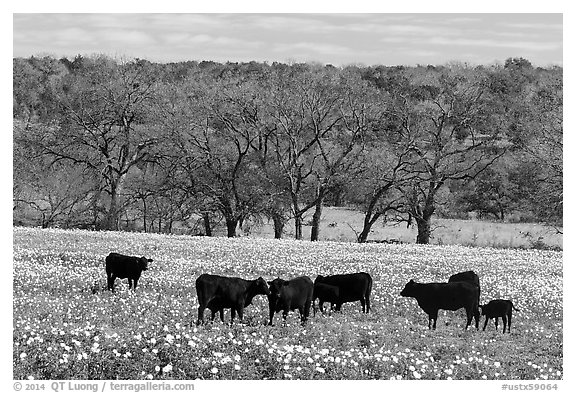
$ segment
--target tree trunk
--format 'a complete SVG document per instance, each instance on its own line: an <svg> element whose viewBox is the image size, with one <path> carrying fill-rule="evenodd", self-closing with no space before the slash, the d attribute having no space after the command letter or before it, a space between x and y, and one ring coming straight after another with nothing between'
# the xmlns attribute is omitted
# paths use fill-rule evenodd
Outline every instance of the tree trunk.
<svg viewBox="0 0 576 393"><path fill-rule="evenodd" d="M302 218L301 213L297 213L294 218L295 222L295 239L300 240L302 239Z"/></svg>
<svg viewBox="0 0 576 393"><path fill-rule="evenodd" d="M212 230L211 226L210 217L209 213L204 213L203 216L203 220L205 232L206 237L207 236L212 236Z"/></svg>
<svg viewBox="0 0 576 393"><path fill-rule="evenodd" d="M417 244L429 244L431 233L431 216L423 218L417 218L416 221L417 225L418 233L416 241Z"/></svg>
<svg viewBox="0 0 576 393"><path fill-rule="evenodd" d="M229 215L225 217L227 229L227 237L236 237L236 230L238 223L238 219Z"/></svg>
<svg viewBox="0 0 576 393"><path fill-rule="evenodd" d="M145 234L148 230L147 229L147 207L145 198L142 199L143 207L143 224Z"/></svg>
<svg viewBox="0 0 576 393"><path fill-rule="evenodd" d="M392 185L394 183L390 181L386 184L378 189L373 195L364 216L364 224L363 228L361 232L358 236L358 243L365 243L370 232L372 226L378 219L382 214L382 212L378 212L373 215L373 213L378 202L383 195L385 195Z"/></svg>
<svg viewBox="0 0 576 393"><path fill-rule="evenodd" d="M312 222L311 235L311 241L316 241L319 239L320 229L320 223L323 205L325 194L324 188L320 187L318 189L316 201L315 206L315 210L313 214Z"/></svg>
<svg viewBox="0 0 576 393"><path fill-rule="evenodd" d="M431 182L430 185L428 194L423 202L424 206L423 209L419 204L415 204L414 209L412 213L416 221L418 232L416 240L416 244L429 244L432 230L431 229L431 218L435 211L435 195L444 182L440 181L438 182Z"/></svg>
<svg viewBox="0 0 576 393"><path fill-rule="evenodd" d="M274 225L274 238L277 239L281 239L286 221L284 217L280 214L276 213L272 215L272 217Z"/></svg>
<svg viewBox="0 0 576 393"><path fill-rule="evenodd" d="M363 228L361 232L358 236L358 243L365 243L373 225L378 219L380 217L381 213L376 213L371 217L372 212L370 209L366 214L364 218L364 224Z"/></svg>
<svg viewBox="0 0 576 393"><path fill-rule="evenodd" d="M114 231L118 230L118 219L119 214L117 205L118 203L117 197L116 190L113 190L110 197L110 202L108 210L106 213L104 224L104 228L102 229Z"/></svg>
<svg viewBox="0 0 576 393"><path fill-rule="evenodd" d="M105 218L104 227L105 230L119 230L118 224L121 212L118 206L119 200L119 196L124 180L124 176L120 176L119 178L114 181L111 181L110 186L110 203L108 211Z"/></svg>

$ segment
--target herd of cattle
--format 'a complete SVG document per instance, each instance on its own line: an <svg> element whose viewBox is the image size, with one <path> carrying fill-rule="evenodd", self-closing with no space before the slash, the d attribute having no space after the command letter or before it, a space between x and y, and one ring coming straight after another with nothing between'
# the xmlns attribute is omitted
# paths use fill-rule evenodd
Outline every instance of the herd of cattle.
<svg viewBox="0 0 576 393"><path fill-rule="evenodd" d="M306 323L312 306L316 315L315 303L318 298L318 308L324 313L323 304L330 303L333 311L341 311L342 303L360 301L364 313L370 312L370 297L372 289L372 278L367 272L326 276L318 275L313 283L307 275L287 280L279 278L267 282L261 277L251 280L207 274L200 275L196 281L196 290L199 304L197 324L204 323L204 310L209 309L213 321L217 312L224 323L224 309L231 309L231 324L237 312L241 321L243 317L244 309L251 304L255 296L262 295L267 296L269 307L269 325L272 325L275 313L282 311L284 321L290 311L298 310L302 324ZM474 317L476 329L478 330L480 315L486 315L483 331L491 318L495 319L495 325L498 329L498 319L502 318L504 326L503 332L510 331L512 310L518 311L509 300L495 299L484 305L480 305L480 283L478 275L471 270L452 275L446 283L420 283L410 280L399 294L404 297L414 297L420 307L429 317L429 329L435 329L439 309L455 311L464 307L467 317L466 330ZM146 270L152 259L122 255L117 253L110 253L106 258L106 269L108 289L113 291L115 278L128 279L129 288L135 290L142 271Z"/></svg>

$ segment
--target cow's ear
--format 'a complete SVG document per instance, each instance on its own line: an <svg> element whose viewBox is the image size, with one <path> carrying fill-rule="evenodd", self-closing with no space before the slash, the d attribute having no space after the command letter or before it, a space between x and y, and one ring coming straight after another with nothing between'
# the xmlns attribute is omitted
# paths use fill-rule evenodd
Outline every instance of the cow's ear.
<svg viewBox="0 0 576 393"><path fill-rule="evenodd" d="M153 262L153 259L148 259L148 262Z"/></svg>
<svg viewBox="0 0 576 393"><path fill-rule="evenodd" d="M412 280L411 278L410 283L414 283L415 282L413 278Z"/></svg>
<svg viewBox="0 0 576 393"><path fill-rule="evenodd" d="M272 281L268 281L267 283L270 287L272 285Z"/></svg>

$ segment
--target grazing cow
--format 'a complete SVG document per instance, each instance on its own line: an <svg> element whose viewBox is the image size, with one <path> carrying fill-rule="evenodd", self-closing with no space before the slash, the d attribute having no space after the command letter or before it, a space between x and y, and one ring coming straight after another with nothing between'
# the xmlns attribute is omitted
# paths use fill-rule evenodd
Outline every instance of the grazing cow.
<svg viewBox="0 0 576 393"><path fill-rule="evenodd" d="M128 256L116 253L111 253L105 258L108 289L114 291L114 283L116 278L124 279L127 278L129 285L129 289L132 289L132 282L134 291L135 290L139 279L143 270L148 270L148 264L154 260L141 257Z"/></svg>
<svg viewBox="0 0 576 393"><path fill-rule="evenodd" d="M269 282L270 288L270 294L268 294L270 318L269 325L272 325L274 314L282 309L283 313L282 315L285 322L289 311L299 309L301 321L304 325L309 315L310 307L312 303L313 291L314 286L310 278L305 276L301 276L290 280L285 280L277 278Z"/></svg>
<svg viewBox="0 0 576 393"><path fill-rule="evenodd" d="M485 323L483 329L484 331L489 320L494 317L495 321L496 330L498 327L498 318L501 317L502 318L504 327L503 332L504 334L506 331L506 325L508 322L508 332L510 333L511 320L512 316L512 310L518 311L510 300L497 299L495 300L491 300L488 304L479 306L482 310L481 314L486 316Z"/></svg>
<svg viewBox="0 0 576 393"><path fill-rule="evenodd" d="M313 283L318 284L320 283L338 287L339 295L335 310L340 311L343 303L356 301L360 300L363 312L368 313L370 309L370 297L372 286L372 278L368 273L360 272L361 273L343 274L327 276L318 275Z"/></svg>
<svg viewBox="0 0 576 393"><path fill-rule="evenodd" d="M480 282L479 277L475 272L470 270L471 271L468 271L457 273L449 277L448 283L449 282L467 282L472 284L478 287L478 301L480 301Z"/></svg>
<svg viewBox="0 0 576 393"><path fill-rule="evenodd" d="M475 318L475 323L477 330L479 323L478 298L478 287L467 282L437 283L418 283L413 280L409 281L399 295L406 297L411 297L416 298L418 305L429 315L429 330L433 319L433 324L432 328L436 330L436 323L439 309L455 311L461 308L465 308L467 316L466 330L470 325L473 317Z"/></svg>
<svg viewBox="0 0 576 393"><path fill-rule="evenodd" d="M212 320L216 311L220 312L221 319L223 320L223 308L231 308L231 324L237 311L239 318L242 322L244 308L250 305L253 299L257 295L268 295L270 292L265 280L261 277L254 280L246 280L241 278L220 276L207 274L201 274L196 281L196 290L199 303L197 325L204 322L203 314L205 309L208 308L212 311Z"/></svg>
<svg viewBox="0 0 576 393"><path fill-rule="evenodd" d="M314 315L316 315L316 310L315 303L316 299L320 299L318 305L321 312L324 313L323 306L324 302L331 302L331 309L334 309L336 304L339 302L339 289L337 286L329 285L318 282L314 284L313 295L313 303Z"/></svg>

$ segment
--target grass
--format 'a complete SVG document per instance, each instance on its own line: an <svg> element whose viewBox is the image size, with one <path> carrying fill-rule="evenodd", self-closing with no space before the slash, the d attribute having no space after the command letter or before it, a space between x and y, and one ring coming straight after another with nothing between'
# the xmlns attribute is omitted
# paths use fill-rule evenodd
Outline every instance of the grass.
<svg viewBox="0 0 576 393"><path fill-rule="evenodd" d="M537 250L509 250L461 246L365 244L242 238L210 238L129 233L50 230L14 228L13 312L13 378L18 379L285 379L559 379L563 378L562 329L562 252ZM302 328L297 314L291 313L284 327L279 313L275 317L275 326L265 326L268 306L265 297L256 297L254 304L245 310L245 323L194 325L198 307L194 286L195 277L204 272L249 278L294 277L300 275L335 274L355 271L368 271L374 279L371 314L362 314L359 302L344 304L342 313L314 317ZM420 282L445 281L453 272L474 269L481 278L483 303L495 298L510 298L521 311L514 313L511 334L503 334L490 323L486 331L464 330L465 311L440 312L437 331L427 330L427 317L414 300L400 297L399 292L412 277ZM136 293L127 290L126 280L117 282L117 293L105 291L104 257L111 251L154 258L150 270L144 272Z"/></svg>
<svg viewBox="0 0 576 393"><path fill-rule="evenodd" d="M563 249L563 237L553 228L535 223L514 223L474 220L440 219L434 217L432 223L435 229L432 235L431 244L446 245L460 245L476 247L515 248L547 248ZM363 224L363 214L358 211L344 208L326 207L323 211L321 222L320 240L347 242L356 242L356 234L361 231ZM370 241L378 241L394 239L406 243L414 243L417 235L417 229L415 225L408 228L405 223L398 225L389 224L384 225L379 221L373 227L368 239ZM258 237L273 238L274 234L272 223L265 222L259 226L247 224L248 237ZM284 238L293 238L294 234L293 221L289 221L285 229ZM303 228L303 239L309 239L311 226L306 224ZM216 227L216 235L225 236L225 227ZM303 220L309 222L312 215Z"/></svg>

